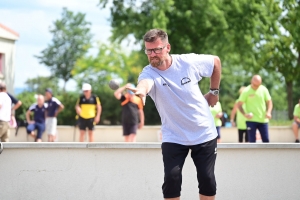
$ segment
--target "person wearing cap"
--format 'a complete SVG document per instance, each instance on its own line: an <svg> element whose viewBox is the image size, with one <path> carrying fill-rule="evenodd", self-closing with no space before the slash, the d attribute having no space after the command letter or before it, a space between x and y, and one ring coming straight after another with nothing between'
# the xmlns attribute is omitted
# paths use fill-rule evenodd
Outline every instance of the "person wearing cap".
<svg viewBox="0 0 300 200"><path fill-rule="evenodd" d="M46 132L48 135L48 142L54 142L56 138L57 130L57 117L60 112L64 109L64 105L55 97L53 95L52 89L48 88L45 90L45 97L47 105L46 112Z"/></svg>
<svg viewBox="0 0 300 200"><path fill-rule="evenodd" d="M102 109L100 99L96 95L92 94L92 88L90 84L86 83L85 82L82 86L83 95L80 96L76 103L75 109L77 114L79 117L78 121L78 125L80 130L80 139L79 137L80 142L84 142L85 139L86 129L88 129L89 138L89 142L93 142L94 141L94 137L93 133L94 127L100 121L100 117Z"/></svg>
<svg viewBox="0 0 300 200"><path fill-rule="evenodd" d="M123 135L125 139L125 142L134 142L136 141L136 137L137 129L141 129L142 128L144 124L144 120L143 103L141 99L142 98L137 97L132 91L128 90L126 94L123 94L127 87L131 87L131 88L135 87L133 84L129 83L121 87L114 92L114 96L119 100L121 101L122 111L122 117Z"/></svg>
<svg viewBox="0 0 300 200"><path fill-rule="evenodd" d="M0 83L0 138L1 142L8 142L9 140L9 132L8 134L9 126L9 122L11 118L11 104L12 102L10 98L6 92L6 88L5 84Z"/></svg>

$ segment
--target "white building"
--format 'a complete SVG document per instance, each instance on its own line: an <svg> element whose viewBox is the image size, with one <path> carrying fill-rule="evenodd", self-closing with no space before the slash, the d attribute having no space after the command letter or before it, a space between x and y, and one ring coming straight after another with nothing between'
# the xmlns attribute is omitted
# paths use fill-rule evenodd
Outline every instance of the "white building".
<svg viewBox="0 0 300 200"><path fill-rule="evenodd" d="M13 93L14 92L14 88L15 66L14 67L15 59L15 41L19 39L19 34L16 32L7 27L0 23L0 82L3 81L6 83L8 92Z"/></svg>

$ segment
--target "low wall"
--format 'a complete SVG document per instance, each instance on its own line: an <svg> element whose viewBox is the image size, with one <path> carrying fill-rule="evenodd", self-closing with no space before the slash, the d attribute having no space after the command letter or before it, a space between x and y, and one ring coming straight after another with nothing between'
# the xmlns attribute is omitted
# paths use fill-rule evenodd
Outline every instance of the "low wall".
<svg viewBox="0 0 300 200"><path fill-rule="evenodd" d="M95 142L123 142L124 140L122 133L122 126L96 126L94 134ZM269 126L270 141L273 143L285 143L294 142L294 136L291 127L283 126ZM137 132L137 142L160 142L158 133L160 129L160 126L146 126ZM57 130L58 132L58 142L79 142L79 129L71 126L58 126ZM229 128L221 127L221 139L223 143L233 143L238 142L238 134L236 128ZM10 141L13 142L24 142L28 141L31 142L35 140L31 137L27 136L25 128L21 127L18 132L17 136L15 136L15 130L11 128ZM43 141L47 141L47 134L43 133Z"/></svg>
<svg viewBox="0 0 300 200"><path fill-rule="evenodd" d="M161 187L163 180L163 166L161 152L159 143L49 143L28 143L4 143L4 149L0 157L0 170L1 200L21 199L39 200L66 199L79 200L83 199L120 200L157 200L162 199ZM217 200L254 200L258 199L269 200L285 199L290 200L299 199L300 193L299 187L300 179L299 144L260 144L219 144L215 171L218 185ZM189 155L183 169L182 200L198 200L196 170Z"/></svg>

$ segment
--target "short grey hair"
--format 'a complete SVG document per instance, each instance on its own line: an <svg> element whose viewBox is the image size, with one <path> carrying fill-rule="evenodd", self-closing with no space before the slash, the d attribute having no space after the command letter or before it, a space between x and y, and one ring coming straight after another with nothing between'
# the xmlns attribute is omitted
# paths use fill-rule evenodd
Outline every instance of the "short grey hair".
<svg viewBox="0 0 300 200"><path fill-rule="evenodd" d="M144 42L154 42L159 38L162 40L160 41L164 41L168 42L168 36L166 32L160 29L152 29L150 30L145 34L143 38Z"/></svg>

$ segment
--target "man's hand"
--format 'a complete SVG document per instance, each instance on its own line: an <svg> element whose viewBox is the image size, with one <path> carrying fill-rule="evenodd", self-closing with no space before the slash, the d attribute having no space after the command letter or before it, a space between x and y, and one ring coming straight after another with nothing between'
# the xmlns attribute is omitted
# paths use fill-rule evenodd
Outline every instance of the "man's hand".
<svg viewBox="0 0 300 200"><path fill-rule="evenodd" d="M247 119L251 119L253 116L253 114L251 113L247 113L244 115Z"/></svg>
<svg viewBox="0 0 300 200"><path fill-rule="evenodd" d="M219 96L211 94L212 93L208 93L204 95L204 97L207 101L210 107L211 106L212 107L216 105L216 104L219 100Z"/></svg>
<svg viewBox="0 0 300 200"><path fill-rule="evenodd" d="M36 122L34 121L29 121L26 123L30 124L34 124Z"/></svg>
<svg viewBox="0 0 300 200"><path fill-rule="evenodd" d="M100 119L101 118L96 116L94 119L94 123L97 124L99 123Z"/></svg>
<svg viewBox="0 0 300 200"><path fill-rule="evenodd" d="M271 113L266 113L266 118L271 119L272 117Z"/></svg>
<svg viewBox="0 0 300 200"><path fill-rule="evenodd" d="M134 94L138 96L142 99L143 103L143 105L145 105L146 97L146 93L145 89L142 89L130 87L126 87L126 89L131 90L133 93L134 91Z"/></svg>

